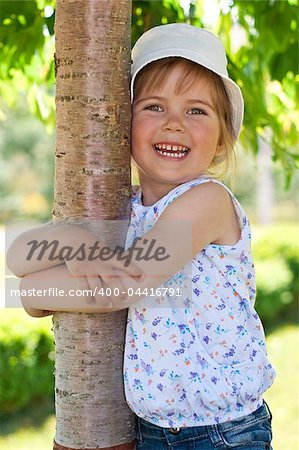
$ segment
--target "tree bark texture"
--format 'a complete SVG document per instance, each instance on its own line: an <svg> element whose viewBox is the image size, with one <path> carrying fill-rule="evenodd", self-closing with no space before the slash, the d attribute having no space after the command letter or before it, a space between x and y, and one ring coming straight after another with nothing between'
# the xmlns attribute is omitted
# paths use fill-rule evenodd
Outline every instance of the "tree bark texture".
<svg viewBox="0 0 299 450"><path fill-rule="evenodd" d="M57 133L55 175L55 194L53 216L54 223L61 221L84 221L91 223L101 220L128 219L130 211L130 123L131 110L129 93L130 61L131 0L57 0L55 28L56 40L55 66L56 70L56 95ZM95 314L55 313L53 320L56 351L55 370L56 413L57 422L54 448L59 450L106 448L128 450L134 448L134 417L125 402L122 377L123 351L125 331L126 309L115 313ZM110 239L123 240L125 232L114 236L109 235ZM108 236L101 236L101 241L108 240Z"/></svg>

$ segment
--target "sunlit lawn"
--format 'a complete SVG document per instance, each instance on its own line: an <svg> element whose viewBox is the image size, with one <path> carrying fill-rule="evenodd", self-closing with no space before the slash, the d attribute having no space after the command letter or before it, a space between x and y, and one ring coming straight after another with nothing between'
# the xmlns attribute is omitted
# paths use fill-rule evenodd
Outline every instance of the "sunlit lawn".
<svg viewBox="0 0 299 450"><path fill-rule="evenodd" d="M42 423L37 426L34 425L34 418L27 410L25 415L23 413L23 417L19 417L6 423L5 426L1 426L0 439L0 448L4 450L52 450L55 426L55 418L54 414L46 416ZM39 406L32 406L32 409L39 410Z"/></svg>
<svg viewBox="0 0 299 450"><path fill-rule="evenodd" d="M272 363L276 366L278 374L276 381L265 397L271 408L273 415L273 425L274 433L273 450L299 450L299 388L298 384L299 364L299 327L293 326L285 326L272 333L267 339L269 352ZM1 426L0 439L0 448L7 450L51 450L55 426L55 417L51 414L45 414L49 410L49 406L34 405L30 410L16 418L6 422ZM41 420L43 414L45 419Z"/></svg>
<svg viewBox="0 0 299 450"><path fill-rule="evenodd" d="M0 445L3 450L53 450L53 440L55 425L55 417L53 416L46 420L42 426L38 428L21 428L14 434L6 437L0 438Z"/></svg>
<svg viewBox="0 0 299 450"><path fill-rule="evenodd" d="M271 334L267 340L270 359L275 366L278 374L275 382L270 390L266 393L265 398L271 408L273 415L273 430L274 434L273 447L274 450L299 450L299 351L299 327L291 326L287 326Z"/></svg>

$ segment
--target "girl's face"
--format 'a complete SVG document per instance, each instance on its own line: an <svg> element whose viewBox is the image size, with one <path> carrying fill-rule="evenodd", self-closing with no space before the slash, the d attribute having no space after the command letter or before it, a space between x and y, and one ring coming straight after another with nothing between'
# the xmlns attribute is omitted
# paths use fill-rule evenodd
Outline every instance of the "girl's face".
<svg viewBox="0 0 299 450"><path fill-rule="evenodd" d="M198 78L189 89L182 93L176 93L176 83L183 69L182 65L176 65L170 72L164 85L158 90L153 90L146 93L142 91L138 97L134 99L133 108L132 133L132 155L138 169L141 186L148 189L152 186L164 185L166 192L182 183L193 179L206 172L210 165L216 153L222 149L219 144L220 126L219 121L213 104L210 85L204 78Z"/></svg>

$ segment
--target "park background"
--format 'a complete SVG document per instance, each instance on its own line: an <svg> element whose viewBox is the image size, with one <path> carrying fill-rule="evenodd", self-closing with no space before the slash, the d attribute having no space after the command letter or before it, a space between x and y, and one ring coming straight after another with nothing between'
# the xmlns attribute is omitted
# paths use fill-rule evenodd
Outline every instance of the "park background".
<svg viewBox="0 0 299 450"><path fill-rule="evenodd" d="M246 105L244 125L237 151L238 161L234 191L249 215L253 230L253 248L256 265L258 289L256 307L264 323L270 359L278 371L276 382L265 396L273 412L274 450L294 450L299 448L299 391L298 384L299 364L298 347L299 341L298 318L298 174L298 141L299 115L295 105L298 98L298 0L197 0L191 1L161 0L157 1L133 1L132 44L144 30L161 23L184 22L206 27L220 36L228 52L229 72L242 88ZM5 225L22 221L48 221L51 217L53 190L55 134L55 86L53 61L55 0L36 0L8 1L0 0L0 207L1 306L4 307L4 275ZM53 391L53 341L50 318L32 319L22 310L1 308L0 349L0 411L1 417L0 446L6 450L51 449L55 425ZM138 182L133 170L133 183Z"/></svg>

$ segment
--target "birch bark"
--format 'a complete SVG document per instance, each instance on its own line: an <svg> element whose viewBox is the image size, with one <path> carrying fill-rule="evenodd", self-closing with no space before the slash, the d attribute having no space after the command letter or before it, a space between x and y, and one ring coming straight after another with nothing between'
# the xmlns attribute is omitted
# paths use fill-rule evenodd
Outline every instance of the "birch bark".
<svg viewBox="0 0 299 450"><path fill-rule="evenodd" d="M57 138L55 172L55 194L53 216L54 222L83 220L94 223L99 220L129 219L130 206L130 102L129 93L131 6L130 0L57 0L55 25L56 45L55 61L56 79ZM122 378L122 365L126 314L124 310L115 313L95 314L57 313L53 317L56 352L55 374L56 412L57 422L54 449L90 449L97 448L134 449L134 417L125 402ZM112 239L123 240L124 234L119 234Z"/></svg>

